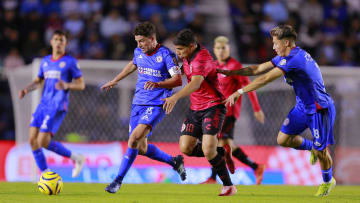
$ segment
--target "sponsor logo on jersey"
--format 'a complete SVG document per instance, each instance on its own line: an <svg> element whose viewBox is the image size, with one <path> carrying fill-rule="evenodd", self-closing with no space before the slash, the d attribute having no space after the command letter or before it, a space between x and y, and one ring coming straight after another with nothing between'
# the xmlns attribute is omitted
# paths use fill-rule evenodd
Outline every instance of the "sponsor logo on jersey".
<svg viewBox="0 0 360 203"><path fill-rule="evenodd" d="M156 57L156 61L159 63L161 63L163 60L162 55L161 57L160 55Z"/></svg>
<svg viewBox="0 0 360 203"><path fill-rule="evenodd" d="M60 62L59 66L60 68L64 68L66 65L67 64L63 61L61 62Z"/></svg>
<svg viewBox="0 0 360 203"><path fill-rule="evenodd" d="M142 74L158 77L162 77L161 72L160 70L156 70L151 68L138 67L138 71L141 75Z"/></svg>
<svg viewBox="0 0 360 203"><path fill-rule="evenodd" d="M286 64L287 60L286 62L286 59L282 59L279 64L280 65L282 66Z"/></svg>
<svg viewBox="0 0 360 203"><path fill-rule="evenodd" d="M45 79L60 79L61 73L60 71L50 70L52 71L46 71L44 74Z"/></svg>
<svg viewBox="0 0 360 203"><path fill-rule="evenodd" d="M138 55L140 56L137 58L142 59L143 58L142 55Z"/></svg>
<svg viewBox="0 0 360 203"><path fill-rule="evenodd" d="M320 144L317 140L314 144L319 147L320 145L321 147L321 142Z"/></svg>

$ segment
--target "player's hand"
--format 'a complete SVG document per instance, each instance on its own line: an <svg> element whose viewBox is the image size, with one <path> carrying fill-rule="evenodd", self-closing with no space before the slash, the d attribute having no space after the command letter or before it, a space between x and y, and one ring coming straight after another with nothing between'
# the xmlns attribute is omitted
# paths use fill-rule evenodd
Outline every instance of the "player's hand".
<svg viewBox="0 0 360 203"><path fill-rule="evenodd" d="M144 86L144 89L147 90L153 90L155 88L159 88L159 84L155 82L149 81L147 81Z"/></svg>
<svg viewBox="0 0 360 203"><path fill-rule="evenodd" d="M60 80L55 84L55 88L58 90L68 90L69 88L69 84L63 81L64 80Z"/></svg>
<svg viewBox="0 0 360 203"><path fill-rule="evenodd" d="M254 112L254 116L256 120L260 122L262 124L264 124L265 118L264 114L262 110L261 110L257 112Z"/></svg>
<svg viewBox="0 0 360 203"><path fill-rule="evenodd" d="M110 81L108 82L102 86L101 85L101 90L108 90L112 88L116 85L117 85L117 82L113 81Z"/></svg>
<svg viewBox="0 0 360 203"><path fill-rule="evenodd" d="M26 89L24 89L20 91L19 94L19 99L21 99L28 93Z"/></svg>
<svg viewBox="0 0 360 203"><path fill-rule="evenodd" d="M177 102L177 98L176 100L175 98L171 96L172 97L170 97L163 99L161 99L165 101L163 105L163 109L165 110L166 114L167 114L171 113L174 107Z"/></svg>
<svg viewBox="0 0 360 203"><path fill-rule="evenodd" d="M226 99L223 103L225 103L226 107L228 105L233 106L239 98L240 97L240 93L238 93L237 91L235 92Z"/></svg>
<svg viewBox="0 0 360 203"><path fill-rule="evenodd" d="M217 69L216 68L216 72L219 73L220 73L227 76L233 75L232 71L231 70Z"/></svg>

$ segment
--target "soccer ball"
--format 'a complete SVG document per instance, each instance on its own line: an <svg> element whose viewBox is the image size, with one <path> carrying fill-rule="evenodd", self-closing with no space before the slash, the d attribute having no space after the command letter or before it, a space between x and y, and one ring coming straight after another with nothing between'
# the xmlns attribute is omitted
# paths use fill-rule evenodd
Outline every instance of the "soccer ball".
<svg viewBox="0 0 360 203"><path fill-rule="evenodd" d="M43 172L38 183L38 188L41 193L49 195L55 195L59 194L62 190L63 186L63 182L62 179L57 173L49 171L49 172Z"/></svg>

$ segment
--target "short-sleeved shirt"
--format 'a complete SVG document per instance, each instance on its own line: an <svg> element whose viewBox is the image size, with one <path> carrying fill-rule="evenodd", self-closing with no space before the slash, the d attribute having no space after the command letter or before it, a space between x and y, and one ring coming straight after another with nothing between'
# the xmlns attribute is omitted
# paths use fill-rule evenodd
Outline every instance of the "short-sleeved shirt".
<svg viewBox="0 0 360 203"><path fill-rule="evenodd" d="M271 60L274 66L278 67L285 73L284 78L287 83L292 86L296 95L296 100L299 107L304 113L311 114L315 113L317 109L328 108L333 102L330 96L326 91L324 84L323 78L318 65L309 53L298 47L296 47L291 50L289 55L284 57L280 56L276 56Z"/></svg>
<svg viewBox="0 0 360 203"><path fill-rule="evenodd" d="M144 54L139 47L134 50L133 64L137 66L138 78L137 80L135 94L133 100L133 104L142 105L162 105L164 101L160 99L164 99L171 96L173 92L172 89L162 88L155 88L152 90L145 90L144 86L147 81L158 82L171 78L174 74L181 74L181 72L177 62L176 56L171 50L164 46L158 45L154 51L150 54Z"/></svg>
<svg viewBox="0 0 360 203"><path fill-rule="evenodd" d="M204 77L204 80L201 85L199 89L192 93L191 92L190 98L191 104L190 108L197 111L207 109L211 107L222 103L225 98L221 93L218 88L218 80L216 70L216 66L215 62L209 52L204 48L199 45L194 52L192 56L189 60L187 59L183 59L183 64L184 72L187 78L188 82L190 82L192 77L199 75Z"/></svg>
<svg viewBox="0 0 360 203"><path fill-rule="evenodd" d="M75 79L82 77L82 73L76 60L76 59L69 55L64 55L58 59L54 60L51 55L48 55L43 58L40 64L40 68L39 70L38 77L44 79L44 86L40 103L45 106L50 107L54 110L68 110L69 94L70 90L56 90L55 85L60 79L68 83Z"/></svg>
<svg viewBox="0 0 360 203"><path fill-rule="evenodd" d="M239 89L249 84L251 82L250 81L249 77L245 76L235 75L227 76L223 74L219 73L218 72L219 88L220 92L227 98ZM242 68L242 64L230 56L225 62L224 64L218 64L220 63L216 62L217 68L225 70L238 70ZM231 106L227 105L227 112L226 116L232 116L236 118L238 118L240 114L242 101L242 95L238 100L235 105ZM250 101L251 101L254 112L257 112L261 110L255 91L250 91L252 92L248 92L248 94Z"/></svg>

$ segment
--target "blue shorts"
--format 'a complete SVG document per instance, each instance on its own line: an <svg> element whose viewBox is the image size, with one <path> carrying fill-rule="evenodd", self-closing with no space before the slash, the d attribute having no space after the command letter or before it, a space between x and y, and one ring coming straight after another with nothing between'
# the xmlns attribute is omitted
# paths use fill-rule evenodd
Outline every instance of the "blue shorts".
<svg viewBox="0 0 360 203"><path fill-rule="evenodd" d="M335 143L333 133L333 128L335 120L336 113L334 104L331 104L328 108L320 110L313 114L307 114L302 111L296 106L290 111L281 128L281 132L290 135L298 135L302 133L306 128L309 128L312 134L313 138L313 148L319 151L321 151L331 144L332 145Z"/></svg>
<svg viewBox="0 0 360 203"><path fill-rule="evenodd" d="M32 117L30 124L30 127L33 127L40 128L40 132L47 133L51 133L55 135L61 124L66 115L66 111L62 111L54 110L45 106L41 104L39 104L35 112Z"/></svg>
<svg viewBox="0 0 360 203"><path fill-rule="evenodd" d="M152 130L165 116L165 112L161 106L137 105L133 104L132 106L130 119L129 128L129 136L130 136L132 132L136 127L139 124L143 124L150 125L152 129L151 130L149 134L146 136L150 136L152 134Z"/></svg>

